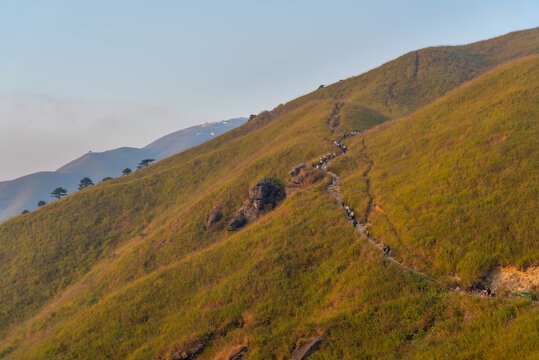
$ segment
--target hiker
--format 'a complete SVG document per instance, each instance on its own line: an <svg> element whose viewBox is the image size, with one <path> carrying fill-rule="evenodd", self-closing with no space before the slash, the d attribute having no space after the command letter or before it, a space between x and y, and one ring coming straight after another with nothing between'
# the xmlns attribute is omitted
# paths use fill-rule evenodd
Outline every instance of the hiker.
<svg viewBox="0 0 539 360"><path fill-rule="evenodd" d="M344 203L342 200L340 204L341 204L341 207L344 207Z"/></svg>
<svg viewBox="0 0 539 360"><path fill-rule="evenodd" d="M370 237L370 232L368 231L366 231L366 236L369 237Z"/></svg>
<svg viewBox="0 0 539 360"><path fill-rule="evenodd" d="M353 219L353 226L356 227L357 225L357 220Z"/></svg>
<svg viewBox="0 0 539 360"><path fill-rule="evenodd" d="M346 154L347 147L345 146L344 145L342 149L344 154L345 152Z"/></svg>
<svg viewBox="0 0 539 360"><path fill-rule="evenodd" d="M385 245L387 246L384 246L383 250L385 254L389 256L390 252L390 245Z"/></svg>
<svg viewBox="0 0 539 360"><path fill-rule="evenodd" d="M355 215L354 211L351 211L350 216L352 220L355 220Z"/></svg>
<svg viewBox="0 0 539 360"><path fill-rule="evenodd" d="M488 286L485 291L486 291L487 296L490 296L492 292L490 288Z"/></svg>

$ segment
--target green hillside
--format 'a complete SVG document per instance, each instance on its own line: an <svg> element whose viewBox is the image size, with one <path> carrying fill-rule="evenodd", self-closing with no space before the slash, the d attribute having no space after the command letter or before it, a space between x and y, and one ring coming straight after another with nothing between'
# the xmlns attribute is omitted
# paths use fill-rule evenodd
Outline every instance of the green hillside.
<svg viewBox="0 0 539 360"><path fill-rule="evenodd" d="M539 186L539 125L537 117L539 113L539 59L534 57L510 66L503 67L475 82L468 84L449 96L407 118L375 128L365 136L366 152L375 163L370 175L374 200L387 214L374 211L372 221L373 231L384 230L381 234L411 262L419 255L435 267L440 274L457 274L465 283L475 281L495 265L516 265L521 268L539 263L537 236L539 232ZM394 235L387 225L387 218L399 236Z"/></svg>
<svg viewBox="0 0 539 360"><path fill-rule="evenodd" d="M536 248L537 218L537 57L511 63L473 81L404 119L386 121L413 112L454 88L505 61L539 53L539 28L461 47L430 48L411 53L366 74L340 82L263 113L245 125L211 141L129 175L97 185L0 225L0 358L94 358L169 359L172 354L195 344L205 345L199 359L227 358L246 345L249 359L288 358L295 346L317 333L327 339L311 358L438 358L450 351L458 358L528 356L536 350L538 310L531 300L486 299L454 293L389 261L351 227L326 190L329 177L294 194L275 209L238 232L225 231L228 223L247 197L249 189L263 176L289 181L288 169L299 162L314 162L320 155L335 150L331 142L342 130L362 130L386 123L348 141L350 151L330 164L341 179L345 199L357 209L366 209L370 194L386 213L370 211L371 232L393 247L396 257L447 283L475 281L494 265L512 264L522 266L538 263ZM222 203L224 218L208 231L204 228L212 207ZM375 163L365 177L369 159ZM508 341L495 340L503 335Z"/></svg>

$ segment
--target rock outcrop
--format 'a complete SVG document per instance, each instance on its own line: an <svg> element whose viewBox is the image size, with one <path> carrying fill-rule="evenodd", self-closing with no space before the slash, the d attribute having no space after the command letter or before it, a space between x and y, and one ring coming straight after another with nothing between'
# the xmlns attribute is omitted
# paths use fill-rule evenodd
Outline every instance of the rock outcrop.
<svg viewBox="0 0 539 360"><path fill-rule="evenodd" d="M281 184L276 180L265 177L257 182L249 192L249 200L246 201L246 204L239 209L234 217L230 222L228 226L228 231L234 231L238 230L244 226L249 222L254 220L261 216L263 210L272 210L285 196L285 192Z"/></svg>
<svg viewBox="0 0 539 360"><path fill-rule="evenodd" d="M211 227L222 219L223 215L222 210L223 212L223 207L220 203L216 205L215 205L213 209L210 212L208 220L206 224L206 230L209 230Z"/></svg>
<svg viewBox="0 0 539 360"><path fill-rule="evenodd" d="M320 343L325 339L318 337L315 337L311 338L302 346L293 351L291 355L291 360L303 360L310 356L311 355L316 351L319 349Z"/></svg>
<svg viewBox="0 0 539 360"><path fill-rule="evenodd" d="M277 202L282 199L283 194L281 189L276 182L269 178L263 177L249 192L249 196L253 201L253 206L257 209L261 211L267 206L270 205L272 210L276 206Z"/></svg>
<svg viewBox="0 0 539 360"><path fill-rule="evenodd" d="M247 223L256 219L260 216L260 212L252 205L245 205L240 208L237 212L235 216L229 224L228 229L230 231L234 231L238 230L247 224Z"/></svg>
<svg viewBox="0 0 539 360"><path fill-rule="evenodd" d="M230 356L228 360L239 360L243 359L246 354L248 353L249 349L248 347L244 347L240 349L240 351L235 354L231 356Z"/></svg>
<svg viewBox="0 0 539 360"><path fill-rule="evenodd" d="M171 360L192 360L194 359L204 351L204 344L200 343L181 351L180 351L171 355Z"/></svg>
<svg viewBox="0 0 539 360"><path fill-rule="evenodd" d="M300 163L292 168L289 172L290 175L293 176L297 175L300 171L302 169L306 168L306 164L304 163Z"/></svg>

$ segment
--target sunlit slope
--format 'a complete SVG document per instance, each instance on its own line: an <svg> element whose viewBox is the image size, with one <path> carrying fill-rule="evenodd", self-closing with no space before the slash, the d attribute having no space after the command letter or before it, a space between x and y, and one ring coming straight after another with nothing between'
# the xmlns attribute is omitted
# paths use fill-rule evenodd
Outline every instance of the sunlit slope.
<svg viewBox="0 0 539 360"><path fill-rule="evenodd" d="M66 302L35 322L30 329L11 342L13 349L7 358L44 359L106 359L115 358L138 359L169 359L172 354L198 343L204 344L204 351L196 360L226 359L241 347L249 346L248 359L287 358L297 342L318 335L327 339L313 359L396 358L423 358L425 353L435 357L451 352L454 359L484 356L489 359L531 355L536 349L538 310L528 301L489 301L450 293L388 261L366 241L360 240L326 191L323 183L295 194L267 216L220 242L162 267L105 296L88 290L91 280ZM502 343L494 339L502 336L509 340Z"/></svg>
<svg viewBox="0 0 539 360"><path fill-rule="evenodd" d="M455 87L474 78L497 65L516 58L539 53L539 28L515 32L495 38L461 46L451 46L431 47L411 52L366 73L331 85L291 102L287 106L291 107L315 99L333 99L337 101L349 101L363 105L390 117L397 117L406 115L436 99Z"/></svg>
<svg viewBox="0 0 539 360"><path fill-rule="evenodd" d="M373 232L392 245L394 252L408 261L443 275L454 275L455 281L462 277L461 285L476 281L495 265L514 265L521 267L538 264L539 203L539 57L532 57L505 65L458 89L442 99L406 118L386 123L368 132L365 138L366 152L374 164L368 175L375 206L370 216ZM348 181L346 190L365 206L364 186L354 187L352 182ZM353 178L359 182L364 177L356 172ZM367 162L357 154L360 165Z"/></svg>
<svg viewBox="0 0 539 360"><path fill-rule="evenodd" d="M225 218L220 225L221 230L246 196L249 188L262 176L284 177L290 165L316 155L325 145L323 136L327 133L325 119L332 111L332 104L318 103L299 108L285 118L258 129L255 123L249 124L248 136L234 138L234 134L186 152L128 176L106 182L74 194L31 213L8 221L0 227L1 310L3 327L16 320L34 312L61 289L85 274L96 261L112 254L117 247L129 241L136 241L154 236L156 243L169 242L178 247L174 251L163 256L177 259L192 250L209 243L226 232L204 232L203 225L215 200L225 203ZM145 268L136 271L148 271L160 263L153 251L140 253ZM306 135L304 129L309 129Z"/></svg>
<svg viewBox="0 0 539 360"><path fill-rule="evenodd" d="M400 110L385 111L385 98L372 89L384 89L392 68L383 66L367 74L339 83L279 107L222 136L125 177L94 186L28 214L13 219L0 226L0 353L10 346L10 358L83 358L118 357L149 358L168 354L192 338L208 341L206 358L230 344L227 327L236 321L256 324L235 334L254 342L252 358L267 358L272 354L286 354L298 337L316 334L318 324L326 324L319 330L334 336L325 349L334 359L343 350L351 359L372 349L373 357L408 351L409 336L420 339L434 322L420 318L432 301L451 305L458 297L445 300L445 295L428 283L389 266L367 244L353 245L354 234L338 213L329 210L334 204L321 188L312 188L287 201L277 210L235 234L224 230L252 186L264 175L287 181L289 167L334 149L329 124L336 133L344 129L367 129L400 114L404 114L437 97L430 89L420 102L412 93L428 87L432 78L416 76L407 92L393 93L400 103L411 102ZM470 330L485 345L479 334L485 327L497 332L506 331L505 303L496 306L470 301L464 310L477 315ZM341 173L349 176L347 191L362 191L363 178L351 179L363 170L358 147L352 147ZM537 52L537 29L508 35L527 53ZM214 204L223 203L224 219L208 232L203 228ZM366 328L362 322L378 313L377 302L388 302L383 323ZM511 54L512 42L493 38L491 48ZM529 311L525 303L515 307L511 319L525 327L521 315ZM390 343L377 342L376 334L385 334L388 329L395 332ZM496 323L490 325L478 317L481 312L492 312ZM438 89L441 94L468 78L458 79ZM394 78L406 78L408 72L395 64ZM398 319L391 313L394 309L415 309ZM452 59L448 57L437 70L442 78ZM364 338L359 346L351 333L364 330ZM340 312L348 322L352 332L341 328ZM261 286L249 288L253 281L249 276L260 276ZM322 293L310 298L303 295L319 288ZM435 319L446 321L443 305ZM311 275L311 264L325 268ZM234 272L244 273L246 278L230 278ZM458 330L461 317L455 316L452 323ZM339 97L341 85L348 95ZM280 266L276 273L271 272L275 263ZM340 274L347 269L348 275L340 279ZM359 299L357 288L365 289ZM305 282L294 283L305 276Z"/></svg>

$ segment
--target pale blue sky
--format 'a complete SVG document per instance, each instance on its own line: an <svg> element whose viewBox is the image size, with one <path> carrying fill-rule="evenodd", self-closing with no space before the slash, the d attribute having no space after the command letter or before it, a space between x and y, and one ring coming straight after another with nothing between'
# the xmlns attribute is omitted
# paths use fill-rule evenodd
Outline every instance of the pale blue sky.
<svg viewBox="0 0 539 360"><path fill-rule="evenodd" d="M177 112L179 121L154 121L151 131L144 132L131 143L125 144L119 139L117 145L144 145L159 135L190 125L257 113L316 89L321 84L327 84L361 73L412 50L428 46L462 44L489 38L509 32L538 26L539 1L459 1L405 1L285 0L259 1L85 0L0 0L0 94L45 94L60 98L123 100L156 105ZM96 144L97 151L110 144ZM6 119L0 119L0 126L6 126ZM90 139L84 146L93 148Z"/></svg>

